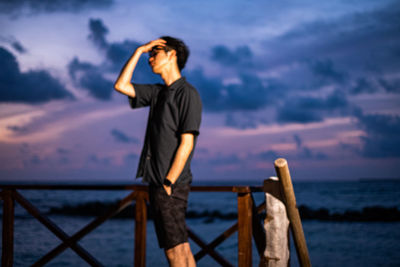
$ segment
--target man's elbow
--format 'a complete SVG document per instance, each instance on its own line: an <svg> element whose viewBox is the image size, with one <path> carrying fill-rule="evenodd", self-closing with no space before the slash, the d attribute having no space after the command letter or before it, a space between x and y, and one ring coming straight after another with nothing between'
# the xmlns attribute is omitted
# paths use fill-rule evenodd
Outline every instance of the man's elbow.
<svg viewBox="0 0 400 267"><path fill-rule="evenodd" d="M117 92L122 92L123 91L122 86L120 83L116 82L114 85L114 90L119 91Z"/></svg>
<svg viewBox="0 0 400 267"><path fill-rule="evenodd" d="M132 85L130 84L125 84L118 82L117 81L114 85L114 89L118 92L124 94L133 98L136 97L136 94L134 89Z"/></svg>

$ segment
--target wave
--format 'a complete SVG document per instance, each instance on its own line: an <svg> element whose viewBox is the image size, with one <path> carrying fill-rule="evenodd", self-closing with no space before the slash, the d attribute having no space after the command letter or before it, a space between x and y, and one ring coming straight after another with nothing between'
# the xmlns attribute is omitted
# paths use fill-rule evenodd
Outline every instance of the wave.
<svg viewBox="0 0 400 267"><path fill-rule="evenodd" d="M311 220L345 222L396 222L400 221L400 210L396 207L371 206L365 207L361 210L347 210L343 212L331 212L327 209L323 208L317 209L313 209L305 205L300 205L299 208L300 215L302 220ZM100 216L115 205L115 203L94 201L76 205L65 205L59 208L51 208L48 212L48 214L52 214L70 216ZM216 219L225 220L233 220L237 219L237 212L222 212L218 210L204 210L200 211L192 210L188 210L187 215L187 219L205 219L205 222L211 222ZM134 218L135 212L135 205L132 204L112 218ZM153 217L149 209L148 219L152 219ZM261 217L266 216L263 213Z"/></svg>

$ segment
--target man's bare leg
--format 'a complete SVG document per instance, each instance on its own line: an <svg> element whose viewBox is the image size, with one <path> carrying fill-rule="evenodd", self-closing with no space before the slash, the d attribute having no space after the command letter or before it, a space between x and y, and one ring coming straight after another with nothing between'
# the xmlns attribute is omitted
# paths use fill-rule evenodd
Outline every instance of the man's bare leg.
<svg viewBox="0 0 400 267"><path fill-rule="evenodd" d="M170 266L173 267L195 267L196 265L193 255L190 249L190 246L188 242L185 242L165 251L166 256Z"/></svg>
<svg viewBox="0 0 400 267"><path fill-rule="evenodd" d="M187 242L185 243L184 244L187 257L188 267L196 267L196 263L192 252L190 248L190 244Z"/></svg>

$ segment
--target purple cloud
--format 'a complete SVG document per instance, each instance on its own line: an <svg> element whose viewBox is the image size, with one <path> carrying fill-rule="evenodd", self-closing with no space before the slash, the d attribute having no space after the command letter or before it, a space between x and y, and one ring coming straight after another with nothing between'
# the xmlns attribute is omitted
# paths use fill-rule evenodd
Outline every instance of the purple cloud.
<svg viewBox="0 0 400 267"><path fill-rule="evenodd" d="M0 46L0 69L2 70L0 74L0 102L15 102L35 104L42 103L58 99L74 99L73 95L55 78L50 75L46 70L33 70L26 72L21 72L17 61L14 55Z"/></svg>
<svg viewBox="0 0 400 267"><path fill-rule="evenodd" d="M105 8L109 8L113 4L114 0L87 0L83 1L79 0L71 0L67 1L61 0L43 0L39 1L31 0L17 0L15 1L0 1L0 13L11 14L21 14L24 10L28 10L32 13L42 13L65 12L82 12L83 10Z"/></svg>

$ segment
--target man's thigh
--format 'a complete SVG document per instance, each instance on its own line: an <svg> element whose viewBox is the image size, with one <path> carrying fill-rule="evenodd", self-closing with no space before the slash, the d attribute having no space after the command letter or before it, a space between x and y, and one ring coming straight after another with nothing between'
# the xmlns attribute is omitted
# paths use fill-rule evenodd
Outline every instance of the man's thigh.
<svg viewBox="0 0 400 267"><path fill-rule="evenodd" d="M150 203L159 244L161 248L169 249L179 244L188 242L188 237L185 219L185 217L187 206L188 195L190 190L190 185L174 185L172 189L172 194L169 196L165 191L163 187L150 186L149 194L150 198Z"/></svg>

